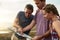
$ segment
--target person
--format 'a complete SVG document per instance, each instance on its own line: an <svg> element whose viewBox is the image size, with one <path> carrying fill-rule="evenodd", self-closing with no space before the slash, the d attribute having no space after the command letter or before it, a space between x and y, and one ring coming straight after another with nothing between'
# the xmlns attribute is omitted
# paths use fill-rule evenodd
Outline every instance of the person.
<svg viewBox="0 0 60 40"><path fill-rule="evenodd" d="M44 17L53 22L50 23L51 27L50 26L51 31L51 34L52 40L59 40L60 34L60 30L59 32L60 28L60 21L58 17L59 17L59 14L57 8L56 9L55 5L51 4L47 4L43 9L43 13Z"/></svg>
<svg viewBox="0 0 60 40"><path fill-rule="evenodd" d="M35 4L37 5L38 9L35 16L30 25L23 29L25 30L25 31L30 29L34 27L33 26L36 24L36 36L31 39L33 40L51 40L50 35L50 31L49 26L48 22L49 24L48 20L43 17L43 14L42 9L45 5L46 0L34 0Z"/></svg>
<svg viewBox="0 0 60 40"><path fill-rule="evenodd" d="M31 29L26 31L23 31L23 30L26 26L30 25L30 24L32 21L34 17L32 14L33 12L33 5L29 4L27 4L24 10L25 11L20 11L17 16L14 22L13 26L16 27L18 33L19 32L21 34L25 33L25 34L29 35L29 33ZM15 35L18 39L19 40L26 40L26 38L19 36L16 34ZM12 40L17 40L15 38Z"/></svg>

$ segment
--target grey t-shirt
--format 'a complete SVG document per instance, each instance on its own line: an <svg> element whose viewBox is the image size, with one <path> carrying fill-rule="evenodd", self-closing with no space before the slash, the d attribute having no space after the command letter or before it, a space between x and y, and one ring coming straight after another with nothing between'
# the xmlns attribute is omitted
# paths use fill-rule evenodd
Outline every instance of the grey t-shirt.
<svg viewBox="0 0 60 40"><path fill-rule="evenodd" d="M30 24L34 17L32 14L29 18L24 17L26 16L25 15L24 11L20 11L17 16L17 17L20 21L19 20L19 25L23 28ZM28 34L29 34L30 30L23 33Z"/></svg>

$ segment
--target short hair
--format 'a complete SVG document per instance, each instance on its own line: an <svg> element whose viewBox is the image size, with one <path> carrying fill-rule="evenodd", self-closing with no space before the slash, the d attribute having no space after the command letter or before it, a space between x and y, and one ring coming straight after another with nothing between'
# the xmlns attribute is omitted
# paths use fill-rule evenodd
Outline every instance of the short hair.
<svg viewBox="0 0 60 40"><path fill-rule="evenodd" d="M41 2L45 2L47 0L40 0Z"/></svg>
<svg viewBox="0 0 60 40"><path fill-rule="evenodd" d="M32 10L33 13L33 5L29 4L28 4L24 7L31 10Z"/></svg>
<svg viewBox="0 0 60 40"><path fill-rule="evenodd" d="M40 0L38 1L44 2L47 0Z"/></svg>
<svg viewBox="0 0 60 40"><path fill-rule="evenodd" d="M50 13L50 11L52 11L54 15L60 16L59 15L57 8L56 9L55 5L51 4L47 4L43 9L44 10L48 13Z"/></svg>

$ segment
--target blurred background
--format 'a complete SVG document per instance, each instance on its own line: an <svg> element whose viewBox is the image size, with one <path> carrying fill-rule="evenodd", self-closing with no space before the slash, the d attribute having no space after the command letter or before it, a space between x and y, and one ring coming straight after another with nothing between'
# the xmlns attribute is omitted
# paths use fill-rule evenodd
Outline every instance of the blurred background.
<svg viewBox="0 0 60 40"><path fill-rule="evenodd" d="M32 4L34 6L34 12L33 12L33 15L35 15L35 12L36 12L37 8L36 5L34 4L33 0L0 0L0 34L1 36L0 36L0 40L3 40L3 39L1 39L1 37L4 37L4 34L6 36L7 33L7 35L10 34L9 36L11 36L11 33L10 30L8 30L8 27L11 27L18 12L20 11L24 11L24 8L26 4ZM46 4L51 3L54 4L57 8L60 14L60 0L46 0ZM35 31L35 28L32 29L32 31L33 33L32 34L30 33L31 35L33 35ZM2 34L2 35L1 34ZM10 40L10 39L9 40Z"/></svg>

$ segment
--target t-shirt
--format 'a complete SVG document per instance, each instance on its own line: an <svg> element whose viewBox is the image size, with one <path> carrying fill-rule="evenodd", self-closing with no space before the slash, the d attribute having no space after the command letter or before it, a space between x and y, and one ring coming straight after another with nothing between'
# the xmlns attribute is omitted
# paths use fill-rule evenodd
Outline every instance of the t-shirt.
<svg viewBox="0 0 60 40"><path fill-rule="evenodd" d="M19 20L19 25L23 28L30 24L34 17L32 14L29 18L27 18L25 17L25 13L22 11L20 11L17 16L17 17L20 21ZM24 32L27 34L30 32L28 31Z"/></svg>
<svg viewBox="0 0 60 40"><path fill-rule="evenodd" d="M30 24L34 17L32 14L29 18L24 17L26 16L25 15L24 11L20 11L17 16L17 17L19 20L19 25L23 28L24 28L28 25ZM29 29L28 31L24 32L24 33L28 35L30 31ZM16 36L17 36L17 35L16 34Z"/></svg>

